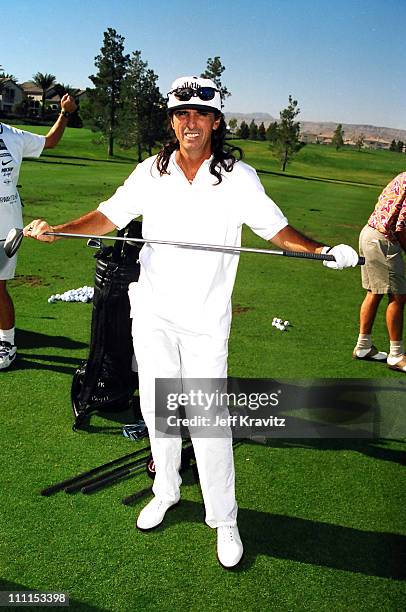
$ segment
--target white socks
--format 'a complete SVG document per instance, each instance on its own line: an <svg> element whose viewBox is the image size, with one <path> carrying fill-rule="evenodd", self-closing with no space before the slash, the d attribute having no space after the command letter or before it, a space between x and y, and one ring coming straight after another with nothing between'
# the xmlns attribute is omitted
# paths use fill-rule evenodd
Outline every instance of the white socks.
<svg viewBox="0 0 406 612"><path fill-rule="evenodd" d="M369 334L359 334L357 343L356 348L356 349L361 351L364 350L369 350L372 346L372 336Z"/></svg>
<svg viewBox="0 0 406 612"><path fill-rule="evenodd" d="M404 345L403 341L390 341L390 353L388 357L388 364L394 365L403 359L405 351L404 349Z"/></svg>
<svg viewBox="0 0 406 612"><path fill-rule="evenodd" d="M359 334L356 346L354 350L354 355L359 359L363 359L367 358L368 360L385 361L387 356L387 352L380 352L375 349L371 352L372 344L372 336L369 334Z"/></svg>
<svg viewBox="0 0 406 612"><path fill-rule="evenodd" d="M14 327L8 330L4 330L0 329L0 341L2 341L7 342L14 346L15 333L15 329Z"/></svg>

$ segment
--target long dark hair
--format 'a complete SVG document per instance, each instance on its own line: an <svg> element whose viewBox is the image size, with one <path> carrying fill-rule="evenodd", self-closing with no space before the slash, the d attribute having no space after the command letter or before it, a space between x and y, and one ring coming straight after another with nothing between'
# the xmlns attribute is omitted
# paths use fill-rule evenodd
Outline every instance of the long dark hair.
<svg viewBox="0 0 406 612"><path fill-rule="evenodd" d="M236 161L242 159L243 155L243 151L238 147L233 146L226 142L227 127L223 115L221 115L220 123L217 129L212 131L211 142L212 153L213 157L210 164L210 173L214 175L217 179L216 185L222 183L222 177L221 173L222 169L226 172L231 172ZM163 145L157 156L156 163L158 169L161 176L165 174L169 174L168 169L169 159L173 152L179 149L179 141L174 137L171 141Z"/></svg>

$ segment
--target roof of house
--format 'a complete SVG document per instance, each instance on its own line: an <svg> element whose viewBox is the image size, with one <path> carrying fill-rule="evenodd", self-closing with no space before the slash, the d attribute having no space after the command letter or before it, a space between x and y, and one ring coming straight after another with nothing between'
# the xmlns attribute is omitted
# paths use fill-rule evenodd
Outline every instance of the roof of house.
<svg viewBox="0 0 406 612"><path fill-rule="evenodd" d="M15 82L14 80L7 77L1 77L0 79L0 83L1 81L2 85L4 85L9 82L13 84L15 86L22 90L23 89L22 86Z"/></svg>
<svg viewBox="0 0 406 612"><path fill-rule="evenodd" d="M36 85L33 81L26 81L21 84L21 87L26 94L38 95L42 95L42 89Z"/></svg>

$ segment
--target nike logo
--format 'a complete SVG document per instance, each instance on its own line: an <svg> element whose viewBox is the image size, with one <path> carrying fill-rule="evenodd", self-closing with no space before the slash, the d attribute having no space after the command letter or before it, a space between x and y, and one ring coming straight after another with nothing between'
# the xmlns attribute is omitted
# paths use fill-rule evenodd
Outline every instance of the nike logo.
<svg viewBox="0 0 406 612"><path fill-rule="evenodd" d="M11 159L7 161L5 162L6 161L2 161L2 164L3 166L9 164L10 162L11 164L13 160Z"/></svg>

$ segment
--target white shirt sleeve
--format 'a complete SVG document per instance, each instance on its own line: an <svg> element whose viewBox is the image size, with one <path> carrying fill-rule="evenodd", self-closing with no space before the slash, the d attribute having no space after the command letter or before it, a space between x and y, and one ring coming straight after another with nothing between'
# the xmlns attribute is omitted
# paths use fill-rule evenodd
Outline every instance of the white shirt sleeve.
<svg viewBox="0 0 406 612"><path fill-rule="evenodd" d="M270 240L281 230L288 225L288 220L281 210L270 197L268 197L254 169L243 163L244 174L243 179L244 183L241 188L241 221L247 225L258 235L266 240Z"/></svg>
<svg viewBox="0 0 406 612"><path fill-rule="evenodd" d="M40 156L44 148L45 144L45 136L35 134L25 131L20 130L20 133L23 138L23 151L22 153L23 157L29 157L34 158Z"/></svg>
<svg viewBox="0 0 406 612"><path fill-rule="evenodd" d="M142 204L145 197L142 164L139 164L126 180L123 185L118 188L113 196L99 205L98 210L104 214L116 227L120 229L125 227L133 219L143 214L143 209Z"/></svg>

